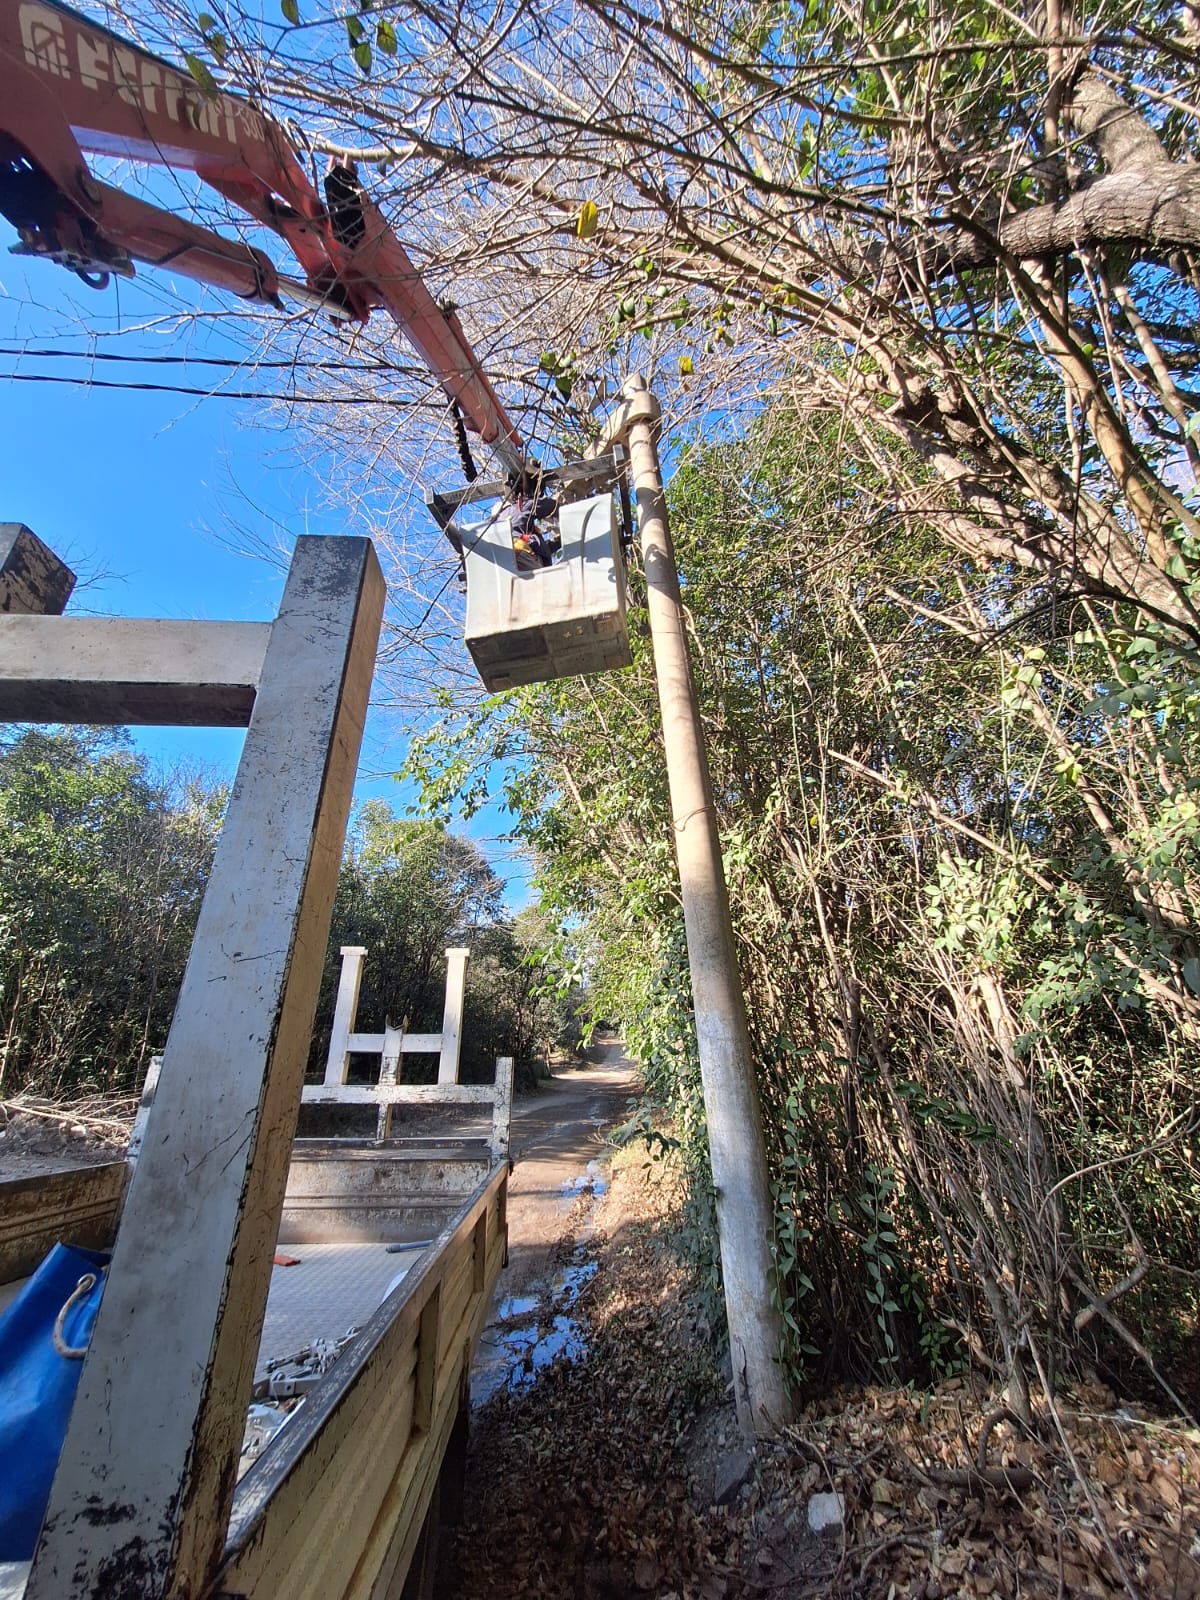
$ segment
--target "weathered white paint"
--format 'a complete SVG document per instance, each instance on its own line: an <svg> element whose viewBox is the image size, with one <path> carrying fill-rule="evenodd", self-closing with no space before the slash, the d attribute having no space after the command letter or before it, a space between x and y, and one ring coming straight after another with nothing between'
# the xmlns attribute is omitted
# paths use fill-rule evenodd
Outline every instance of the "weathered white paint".
<svg viewBox="0 0 1200 1600"><path fill-rule="evenodd" d="M553 567L518 572L507 512L503 510L482 525L460 528L467 581L466 642L485 686L493 691L570 675L611 670L631 662L625 611L625 580L611 491L563 505L558 516L563 548Z"/></svg>
<svg viewBox="0 0 1200 1600"><path fill-rule="evenodd" d="M105 724L244 726L249 722L272 624L0 615L0 720Z"/></svg>
<svg viewBox="0 0 1200 1600"><path fill-rule="evenodd" d="M144 1138L149 1116L157 1090L162 1063L162 1056L151 1056L126 1154L126 1160L131 1166L136 1164Z"/></svg>
<svg viewBox="0 0 1200 1600"><path fill-rule="evenodd" d="M381 1055L381 1067L380 1082L387 1084L394 1084L398 1081L399 1063L404 1047L405 1035L402 1027L395 1027L389 1024L384 1031Z"/></svg>
<svg viewBox="0 0 1200 1600"><path fill-rule="evenodd" d="M447 969L444 1012L439 1059L438 1079L439 1083L452 1083L458 1080L464 1001L466 969L470 953L469 948L454 947L446 949Z"/></svg>
<svg viewBox="0 0 1200 1600"><path fill-rule="evenodd" d="M438 1084L425 1085L400 1083L390 1084L345 1084L332 1093L320 1085L305 1085L303 1091L304 1103L326 1104L441 1104L445 1105L493 1103L497 1091L490 1085Z"/></svg>
<svg viewBox="0 0 1200 1600"><path fill-rule="evenodd" d="M441 1034L404 1034L400 1046L401 1054L439 1054L441 1049ZM386 1037L384 1033L355 1033L348 1035L348 1051L352 1054L383 1054Z"/></svg>
<svg viewBox="0 0 1200 1600"><path fill-rule="evenodd" d="M499 1057L497 1061L494 1093L492 1143L493 1158L498 1161L508 1159L509 1151L514 1065L513 1057Z"/></svg>
<svg viewBox="0 0 1200 1600"><path fill-rule="evenodd" d="M366 947L342 946L340 950L341 964L338 990L324 1081L329 1085L344 1083L348 1072L348 1058L351 1050L350 1039L354 1030L364 962L367 952Z"/></svg>
<svg viewBox="0 0 1200 1600"><path fill-rule="evenodd" d="M429 1054L440 1054L442 1046L442 1036L438 1034L407 1034L403 1036L400 1046L402 1053Z"/></svg>
<svg viewBox="0 0 1200 1600"><path fill-rule="evenodd" d="M470 954L469 949L448 949L443 1031L439 1034L406 1033L403 1029L386 1029L382 1034L355 1031L363 964L368 952L365 947L342 946L340 951L342 963L329 1050L323 1084L330 1090L346 1083L350 1054L378 1054L382 1056L381 1077L394 1083L398 1075L398 1060L388 1075L387 1062L389 1051L398 1058L401 1053L439 1054L439 1082L456 1082L460 1052L466 964Z"/></svg>
<svg viewBox="0 0 1200 1600"><path fill-rule="evenodd" d="M394 1090L400 1075L400 1059L403 1054L437 1054L439 1058L438 1083L451 1085L457 1082L461 1045L466 965L471 951L463 947L446 949L447 969L442 1033L413 1034L387 1024L383 1033L367 1033L355 1031L363 962L368 952L365 947L341 947L342 964L334 1020L323 1085L305 1087L304 1101L328 1104L364 1103L362 1096L353 1093L347 1081L350 1054L375 1054L381 1056L379 1087L384 1091ZM376 1136L382 1140L391 1138L393 1108L406 1097L384 1093L378 1097L379 1113Z"/></svg>
<svg viewBox="0 0 1200 1600"><path fill-rule="evenodd" d="M27 1600L152 1600L198 1596L220 1562L261 1326L383 604L384 586L372 548L364 538L300 538L272 630L250 727L164 1056L163 1067L29 1584Z"/></svg>
<svg viewBox="0 0 1200 1600"><path fill-rule="evenodd" d="M379 1083L383 1086L395 1086L398 1080L399 1066L403 1048L404 1028L388 1025L384 1030ZM394 1102L380 1106L376 1136L381 1139L390 1138Z"/></svg>

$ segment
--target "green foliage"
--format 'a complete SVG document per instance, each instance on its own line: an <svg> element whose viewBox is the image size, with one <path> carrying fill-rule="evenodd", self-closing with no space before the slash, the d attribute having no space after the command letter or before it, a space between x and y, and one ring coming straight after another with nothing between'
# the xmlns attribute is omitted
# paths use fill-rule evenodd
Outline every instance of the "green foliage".
<svg viewBox="0 0 1200 1600"><path fill-rule="evenodd" d="M957 853L945 852L936 861L936 877L926 885L926 919L937 932L935 946L952 956L967 956L990 970L1018 964L1026 950L1025 940L1030 928L1030 914L1039 903L1036 890L1018 868L996 870L993 862L966 858Z"/></svg>
<svg viewBox="0 0 1200 1600"><path fill-rule="evenodd" d="M1191 657L1174 632L1156 633L1083 604L1049 609L1044 588L1007 565L978 565L948 550L933 527L897 514L876 457L850 448L836 420L803 419L781 405L734 444L683 455L671 485L672 514L761 1093L776 1213L775 1253L788 1375L796 1387L837 1371L919 1384L961 1370L969 1352L1010 1376L1019 1398L1031 1342L1049 1369L1104 1360L1129 1376L1134 1352L1077 1313L1127 1276L1132 1253L1154 1263L1135 1336L1160 1354L1177 1352L1196 1307L1185 1240L1197 1185L1192 1012L1197 743ZM506 751L523 752L506 792L521 835L538 849L543 905L576 930L598 1011L622 1019L648 1079L650 1130L668 1128L691 1184L683 1239L704 1294L719 1294L719 1265L651 665L634 611L632 672L500 696L457 726L450 714L430 737L425 772L442 798ZM1155 688L1097 708L1098 683Z"/></svg>
<svg viewBox="0 0 1200 1600"><path fill-rule="evenodd" d="M134 1089L149 1056L163 1048L209 869L225 800L224 791L199 782L157 781L121 733L32 729L10 735L0 745L0 1026L3 1030L0 1082L9 1093L25 1087L47 1094Z"/></svg>
<svg viewBox="0 0 1200 1600"><path fill-rule="evenodd" d="M216 95L218 88L216 81L206 63L194 54L185 52L184 59L188 71L200 89L207 95Z"/></svg>

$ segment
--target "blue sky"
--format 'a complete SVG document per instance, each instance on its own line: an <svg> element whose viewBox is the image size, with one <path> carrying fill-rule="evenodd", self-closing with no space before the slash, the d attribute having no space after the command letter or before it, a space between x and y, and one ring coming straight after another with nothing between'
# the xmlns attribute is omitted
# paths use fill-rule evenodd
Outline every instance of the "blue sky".
<svg viewBox="0 0 1200 1600"><path fill-rule="evenodd" d="M25 522L81 575L70 611L206 619L253 620L273 616L283 585L279 565L238 551L258 538L270 548L285 534L346 532L345 518L326 506L324 488L330 460L304 449L302 408L290 423L254 402L12 380L12 375L87 376L113 383L144 382L204 388L268 389L271 382L247 369L231 373L195 364L195 356L243 357L245 338L227 323L196 321L181 328L147 327L172 312L221 303L192 283L149 272L97 294L59 267L0 254L0 375L0 437L3 441L0 520ZM138 730L138 743L156 759L200 761L223 775L233 775L243 736L235 730ZM412 798L391 776L404 758L404 731L376 713L368 724L356 796L381 796L403 809ZM507 823L494 806L467 827L510 883L510 905L524 902L526 870L499 838ZM181 366L94 363L11 353L49 347L86 352L91 348L136 356L172 354L191 358ZM10 229L0 220L0 248L14 241Z"/></svg>

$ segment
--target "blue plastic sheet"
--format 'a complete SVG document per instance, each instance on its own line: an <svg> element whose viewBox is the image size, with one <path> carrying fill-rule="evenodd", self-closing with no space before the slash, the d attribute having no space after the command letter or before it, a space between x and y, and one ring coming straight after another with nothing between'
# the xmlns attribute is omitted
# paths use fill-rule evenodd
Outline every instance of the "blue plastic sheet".
<svg viewBox="0 0 1200 1600"><path fill-rule="evenodd" d="M33 1554L80 1378L82 1355L89 1341L103 1289L109 1256L57 1243L0 1319L0 1561L28 1560Z"/></svg>

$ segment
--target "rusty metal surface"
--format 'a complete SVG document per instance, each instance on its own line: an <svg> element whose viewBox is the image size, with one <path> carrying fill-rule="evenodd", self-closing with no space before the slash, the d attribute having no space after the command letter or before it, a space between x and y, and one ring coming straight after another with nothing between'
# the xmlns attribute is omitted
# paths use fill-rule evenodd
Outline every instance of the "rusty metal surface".
<svg viewBox="0 0 1200 1600"><path fill-rule="evenodd" d="M32 530L20 523L0 523L0 614L61 615L74 588L76 576Z"/></svg>

